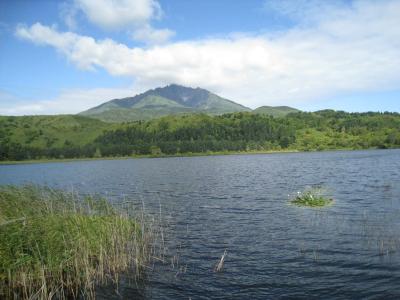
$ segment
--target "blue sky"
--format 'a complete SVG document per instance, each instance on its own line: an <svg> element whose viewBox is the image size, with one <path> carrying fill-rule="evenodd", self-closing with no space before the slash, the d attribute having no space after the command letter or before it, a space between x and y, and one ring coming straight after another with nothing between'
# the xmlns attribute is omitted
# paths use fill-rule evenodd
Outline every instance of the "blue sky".
<svg viewBox="0 0 400 300"><path fill-rule="evenodd" d="M351 111L400 111L400 4L400 0L361 1L273 0L234 1L194 0L86 0L50 1L6 0L0 2L0 115L75 113L114 98L130 96L148 89L173 83L206 88L218 94L253 108L263 105L288 105L310 111L328 108Z"/></svg>

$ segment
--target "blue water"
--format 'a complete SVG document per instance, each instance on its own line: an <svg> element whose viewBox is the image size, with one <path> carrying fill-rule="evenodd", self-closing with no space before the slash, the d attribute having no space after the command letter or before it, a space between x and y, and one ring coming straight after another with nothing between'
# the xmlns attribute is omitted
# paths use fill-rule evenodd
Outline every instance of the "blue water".
<svg viewBox="0 0 400 300"><path fill-rule="evenodd" d="M150 214L158 214L161 207L163 222L168 223L167 242L171 256L176 255L177 263L155 264L155 270L149 272L146 287L139 292L135 286L122 283L119 290L120 297L127 299L138 297L149 299L285 299L293 298L312 299L400 299L400 150L371 150L367 151L354 151L218 156L201 157L88 161L0 166L0 184L38 183L80 192L104 194L114 201L132 201L141 206ZM335 200L334 205L320 209L299 208L288 204L288 197L307 186L324 185ZM216 273L212 270L226 248L228 252L223 273ZM119 298L110 290L99 293L99 299Z"/></svg>

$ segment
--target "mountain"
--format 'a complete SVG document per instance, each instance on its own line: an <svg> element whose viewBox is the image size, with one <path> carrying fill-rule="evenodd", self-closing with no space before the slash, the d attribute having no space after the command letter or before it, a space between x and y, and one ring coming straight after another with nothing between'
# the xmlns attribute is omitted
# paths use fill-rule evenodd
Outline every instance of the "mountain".
<svg viewBox="0 0 400 300"><path fill-rule="evenodd" d="M82 115L110 122L118 122L140 120L146 120L166 115L190 113L204 113L212 115L216 115L233 112L251 111L251 109L227 99L223 98L204 89L186 87L174 84L150 90L132 97L112 100L80 113Z"/></svg>
<svg viewBox="0 0 400 300"><path fill-rule="evenodd" d="M252 111L253 113L258 114L262 114L271 115L275 117L283 117L290 113L300 112L300 110L287 106L262 106Z"/></svg>

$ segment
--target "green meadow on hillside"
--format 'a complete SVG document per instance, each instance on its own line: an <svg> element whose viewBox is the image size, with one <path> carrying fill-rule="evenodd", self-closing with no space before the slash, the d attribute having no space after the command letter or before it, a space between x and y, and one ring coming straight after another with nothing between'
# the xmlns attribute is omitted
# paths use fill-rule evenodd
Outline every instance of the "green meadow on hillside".
<svg viewBox="0 0 400 300"><path fill-rule="evenodd" d="M270 115L276 117L283 117L289 114L290 113L300 112L300 110L291 107L285 106L261 106L252 111L253 113L258 114L263 114Z"/></svg>

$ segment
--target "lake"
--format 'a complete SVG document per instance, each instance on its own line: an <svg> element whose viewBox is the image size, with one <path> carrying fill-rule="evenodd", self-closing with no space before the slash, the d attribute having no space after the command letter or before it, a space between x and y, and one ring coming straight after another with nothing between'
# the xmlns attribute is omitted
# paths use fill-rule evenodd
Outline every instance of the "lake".
<svg viewBox="0 0 400 300"><path fill-rule="evenodd" d="M119 292L123 298L140 297L146 299L275 299L283 298L318 299L330 298L399 299L400 293L400 150L370 150L325 152L168 158L87 161L12 165L0 165L0 184L13 184L34 183L86 193L100 193L117 202L123 199L144 207L149 214L157 214L161 208L162 219L169 224L166 237L171 254L180 258L174 264L156 265L156 270L150 272L146 288L139 293L135 287L122 283ZM309 186L324 186L335 200L334 205L319 209L301 208L289 204L289 196ZM226 248L227 254L224 271L217 274L212 270ZM100 292L99 299L119 298L109 291Z"/></svg>

